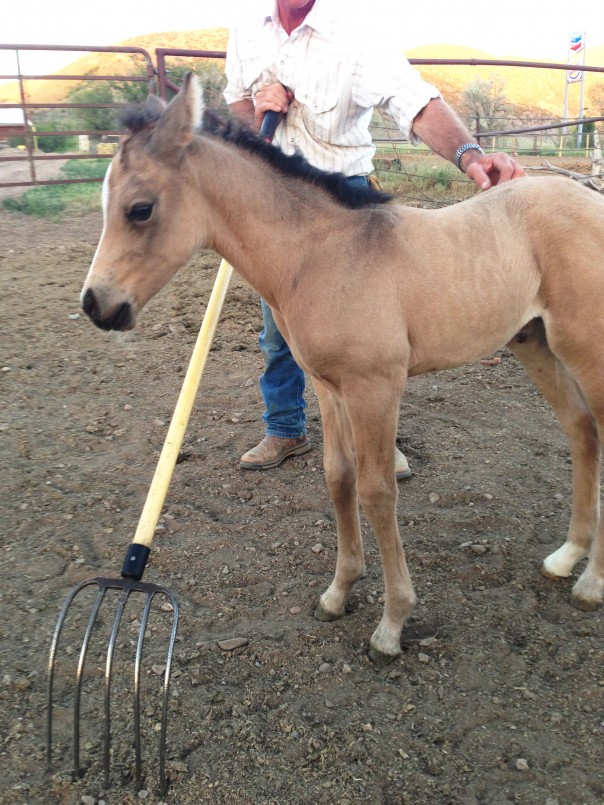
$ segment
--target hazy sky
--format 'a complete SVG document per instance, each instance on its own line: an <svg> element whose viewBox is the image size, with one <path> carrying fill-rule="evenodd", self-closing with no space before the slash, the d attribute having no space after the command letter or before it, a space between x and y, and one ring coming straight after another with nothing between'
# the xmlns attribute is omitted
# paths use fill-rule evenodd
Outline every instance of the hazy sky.
<svg viewBox="0 0 604 805"><path fill-rule="evenodd" d="M438 44L458 44L484 50L494 57L504 57L566 61L570 32L587 30L587 47L604 45L604 0L507 0L489 3L457 3L450 0L431 0L427 4L402 0L328 0L343 5L354 15L362 13L365 7L370 10L369 35L394 37L403 50L421 45ZM221 26L227 27L243 9L256 5L262 0L201 0L196 3L185 0L172 0L168 2L136 3L131 0L107 0L91 5L82 4L81 0L27 0L27 2L5 3L0 24L0 44L72 44L105 46L143 34ZM51 71L73 61L73 54L54 54L37 63L24 54L21 67L26 72ZM0 49L0 72L14 72L14 56L10 55L10 65Z"/></svg>

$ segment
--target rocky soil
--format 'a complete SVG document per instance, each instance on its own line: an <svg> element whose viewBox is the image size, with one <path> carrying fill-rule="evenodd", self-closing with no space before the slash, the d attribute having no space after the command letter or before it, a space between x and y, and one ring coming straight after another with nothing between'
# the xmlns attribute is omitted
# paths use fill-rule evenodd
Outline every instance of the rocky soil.
<svg viewBox="0 0 604 805"><path fill-rule="evenodd" d="M313 451L265 474L239 471L238 457L261 436L260 356L255 343L261 324L256 295L237 279L233 281L170 489L145 579L167 586L180 602L181 618L170 692L166 796L158 795L158 716L169 609L161 598L152 613L143 665L143 781L134 785L130 692L134 645L140 622L140 600L127 605L113 672L111 781L105 786L102 771L104 642L117 602L106 599L86 670L82 702L82 780L71 777L72 675L90 601L77 606L59 646L52 770L45 771L46 668L51 638L61 604L75 583L96 575L117 576L140 514L219 262L215 255L203 252L148 306L133 334L100 333L79 312L78 295L101 229L98 212L58 223L28 219L0 212L1 334L2 567L0 643L1 804L163 803L224 805L512 805L602 805L604 801L604 717L603 614L578 612L568 603L572 580L555 583L539 575L540 561L564 540L570 513L570 455L550 411L511 356L413 380L400 407L399 443L413 465L414 477L400 486L399 521L419 603L403 635L403 657L384 670L367 660L367 641L381 614L382 578L376 544L365 528L368 575L355 589L346 617L331 625L311 617L318 595L330 581L335 561L335 523L322 476L320 423L314 394L308 396Z"/></svg>

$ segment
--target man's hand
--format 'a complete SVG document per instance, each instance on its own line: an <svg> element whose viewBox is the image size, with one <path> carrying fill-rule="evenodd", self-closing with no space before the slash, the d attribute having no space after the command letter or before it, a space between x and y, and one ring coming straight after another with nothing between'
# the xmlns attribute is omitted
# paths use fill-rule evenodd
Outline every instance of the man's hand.
<svg viewBox="0 0 604 805"><path fill-rule="evenodd" d="M481 190L486 190L493 186L507 181L525 176L525 171L514 159L507 154L502 152L491 154L481 154L475 150L471 150L463 154L460 165L462 169L475 183Z"/></svg>
<svg viewBox="0 0 604 805"><path fill-rule="evenodd" d="M286 114L289 106L294 97L293 92L278 82L266 86L260 89L255 96L255 119L258 129L260 129L264 116L267 111L274 111L282 114Z"/></svg>

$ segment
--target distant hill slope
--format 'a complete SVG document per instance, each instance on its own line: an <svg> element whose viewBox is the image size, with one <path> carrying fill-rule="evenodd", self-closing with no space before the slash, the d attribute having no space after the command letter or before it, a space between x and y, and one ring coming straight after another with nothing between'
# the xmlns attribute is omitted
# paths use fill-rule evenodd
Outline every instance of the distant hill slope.
<svg viewBox="0 0 604 805"><path fill-rule="evenodd" d="M462 89L477 77L488 78L495 74L503 80L508 99L515 107L556 116L562 116L564 103L564 72L560 70L497 67L451 66L420 66L422 75L441 89L444 96L452 105L457 105ZM226 49L228 31L225 27L181 32L166 32L136 37L116 43L120 46L144 48L153 59L155 49L160 47L199 50L222 51ZM61 75L96 75L127 74L144 68L144 59L126 54L112 53L91 53L77 59L57 73ZM409 58L494 59L491 54L462 46L440 44L417 47L405 52ZM37 102L60 102L74 86L72 81L27 81L27 89L30 100ZM604 67L604 45L586 49L586 64ZM19 102L18 85L0 86L0 102ZM578 113L579 97L578 87L571 87L569 111L572 116ZM587 73L586 90L597 83L604 83L604 74Z"/></svg>
<svg viewBox="0 0 604 805"><path fill-rule="evenodd" d="M228 35L228 28L215 28L182 32L166 32L135 37L115 43L117 47L138 47L147 51L155 63L155 48L189 49L193 50L226 51ZM142 56L120 53L104 53L92 52L76 59L65 67L57 71L57 75L125 75L144 71L145 61ZM61 102L78 82L66 81L39 80L25 82L30 101L42 103ZM15 83L0 86L0 102L19 103L19 86Z"/></svg>
<svg viewBox="0 0 604 805"><path fill-rule="evenodd" d="M422 66L418 68L424 77L436 85L451 104L457 104L461 90L477 77L489 78L496 74L503 81L507 97L514 106L536 111L543 111L556 116L562 116L564 108L565 74L563 70L510 67L444 65L446 66ZM482 51L454 45L429 45L406 51L407 58L472 59L502 60ZM586 64L593 66L604 66L604 46L586 49ZM579 102L579 85L572 86L569 95L569 111L571 115L578 114ZM604 83L604 74L586 73L586 90L598 83ZM563 58L554 63L565 63ZM532 60L527 56L526 61Z"/></svg>

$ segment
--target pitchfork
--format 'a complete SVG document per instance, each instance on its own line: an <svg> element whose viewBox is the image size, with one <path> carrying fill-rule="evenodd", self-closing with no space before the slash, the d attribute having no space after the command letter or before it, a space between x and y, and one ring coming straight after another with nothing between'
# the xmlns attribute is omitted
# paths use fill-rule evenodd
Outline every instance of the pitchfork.
<svg viewBox="0 0 604 805"><path fill-rule="evenodd" d="M91 636L102 603L108 590L118 590L120 594L108 644L104 684L104 769L105 787L109 786L110 774L111 716L110 699L112 671L116 642L126 604L132 593L143 593L146 597L140 622L134 666L133 705L135 756L135 779L137 787L141 788L141 746L140 681L143 647L151 605L155 596L164 596L168 602L161 608L171 609L173 614L164 672L159 757L159 779L161 792L166 791L166 739L170 675L179 616L178 604L172 592L165 587L141 581L148 559L154 534L179 452L232 273L232 267L223 259L219 270L165 441L132 544L128 548L121 572L121 578L96 577L83 581L70 592L60 613L51 645L48 669L47 712L47 757L49 769L52 761L53 683L58 642L69 609L75 598L84 588L96 585L97 595L88 619L79 655L74 688L73 751L74 774L81 777L80 750L80 712L83 672Z"/></svg>
<svg viewBox="0 0 604 805"><path fill-rule="evenodd" d="M60 613L51 645L48 670L47 709L47 759L49 769L52 763L53 683L58 642L69 609L75 598L84 588L96 585L97 595L88 620L80 651L75 680L73 734L73 766L75 776L81 776L80 751L80 709L83 672L90 640L100 607L108 590L121 591L109 640L105 669L104 702L104 779L106 788L110 783L111 710L110 706L111 676L116 642L126 603L132 593L144 593L146 597L140 624L134 665L133 706L135 753L135 783L140 789L142 779L140 699L140 677L145 634L153 600L158 595L164 595L173 614L164 673L159 755L159 789L163 794L167 787L165 767L169 685L179 614L178 604L172 592L165 587L141 581L151 549L152 542L211 345L233 270L226 261L222 260L166 438L133 541L128 548L119 578L96 577L83 581L70 592ZM260 134L268 143L272 140L280 115L269 110L264 117Z"/></svg>

